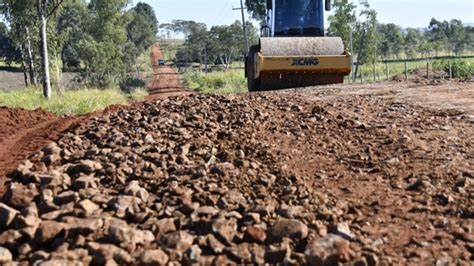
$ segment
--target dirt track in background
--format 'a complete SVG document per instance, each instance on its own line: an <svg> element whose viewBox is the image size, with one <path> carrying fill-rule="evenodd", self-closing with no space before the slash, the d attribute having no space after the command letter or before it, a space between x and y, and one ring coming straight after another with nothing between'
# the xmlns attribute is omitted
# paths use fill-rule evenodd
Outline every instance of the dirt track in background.
<svg viewBox="0 0 474 266"><path fill-rule="evenodd" d="M439 85L393 83L333 86L310 89L220 96L214 95L194 95L159 99L128 108L113 110L78 126L23 164L8 182L31 184L26 190L38 207L40 234L28 241L32 250L19 248L24 238L0 244L12 251L15 261L51 260L53 264L63 260L99 263L108 261L126 264L170 261L207 264L286 262L298 264L336 257L344 262L421 265L426 264L469 264L474 258L474 119L472 83L449 82ZM5 227L12 236L19 230L16 223ZM56 178L34 179L51 172L59 173ZM44 126L40 119L32 131L38 134ZM14 207L20 202L6 198L4 202ZM53 242L49 237L62 236ZM10 192L19 187L10 185Z"/></svg>
<svg viewBox="0 0 474 266"><path fill-rule="evenodd" d="M159 98L164 98L172 96L179 96L191 94L191 92L183 88L180 76L176 70L171 66L164 65L159 67L158 62L159 59L164 59L160 46L157 44L151 48L150 53L150 62L153 67L153 73L152 78L147 87L149 94L148 100Z"/></svg>

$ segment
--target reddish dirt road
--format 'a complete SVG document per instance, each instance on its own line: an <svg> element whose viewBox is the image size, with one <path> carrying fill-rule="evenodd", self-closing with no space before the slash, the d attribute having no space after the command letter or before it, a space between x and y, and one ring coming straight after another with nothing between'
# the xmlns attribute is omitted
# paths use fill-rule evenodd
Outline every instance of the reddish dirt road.
<svg viewBox="0 0 474 266"><path fill-rule="evenodd" d="M147 99L166 98L164 97L177 96L191 94L191 93L183 88L181 84L180 76L174 68L170 66L164 65L158 65L158 61L163 58L163 54L159 45L157 44L151 48L150 57L150 62L153 67L153 75L151 80L148 86L148 91L150 95Z"/></svg>

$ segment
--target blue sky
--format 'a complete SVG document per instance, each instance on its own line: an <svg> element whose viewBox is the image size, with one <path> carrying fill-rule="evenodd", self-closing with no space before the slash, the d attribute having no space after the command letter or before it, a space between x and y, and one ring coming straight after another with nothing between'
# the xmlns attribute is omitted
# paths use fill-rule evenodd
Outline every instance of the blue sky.
<svg viewBox="0 0 474 266"><path fill-rule="evenodd" d="M455 18L460 19L466 23L474 23L474 0L368 0L369 4L378 12L379 21L383 23L393 23L405 27L412 27L419 28L427 26L432 17L442 20L449 20ZM193 20L206 23L208 26L224 24L229 24L242 17L239 11L233 11L231 7L240 7L240 0L150 0L143 1L153 6L157 14L158 19L160 23L165 23L175 19ZM357 4L360 0L352 0ZM134 0L134 4L139 1Z"/></svg>

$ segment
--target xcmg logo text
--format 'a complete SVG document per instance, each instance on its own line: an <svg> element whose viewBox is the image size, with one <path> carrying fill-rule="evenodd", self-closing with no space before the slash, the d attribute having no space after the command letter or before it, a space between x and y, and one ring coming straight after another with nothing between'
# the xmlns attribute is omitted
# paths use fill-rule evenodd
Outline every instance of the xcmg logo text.
<svg viewBox="0 0 474 266"><path fill-rule="evenodd" d="M319 59L317 58L295 58L294 60L293 58L292 66L303 66L318 65L319 63Z"/></svg>

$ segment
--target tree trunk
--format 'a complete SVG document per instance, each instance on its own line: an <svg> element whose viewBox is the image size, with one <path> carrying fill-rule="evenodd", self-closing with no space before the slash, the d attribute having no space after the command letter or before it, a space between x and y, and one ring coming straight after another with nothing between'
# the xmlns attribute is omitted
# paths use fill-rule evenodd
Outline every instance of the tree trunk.
<svg viewBox="0 0 474 266"><path fill-rule="evenodd" d="M37 86L38 84L36 76L36 71L34 62L33 53L31 45L30 35L28 27L25 27L26 35L26 41L27 39L26 45L28 60L28 65L30 77L30 84L34 86Z"/></svg>
<svg viewBox="0 0 474 266"><path fill-rule="evenodd" d="M41 38L42 54L43 76L44 74L43 81L43 93L45 98L50 99L52 90L51 89L51 85L49 67L48 51L47 38L47 19L46 14L47 0L40 0L40 8L39 13L41 24Z"/></svg>

